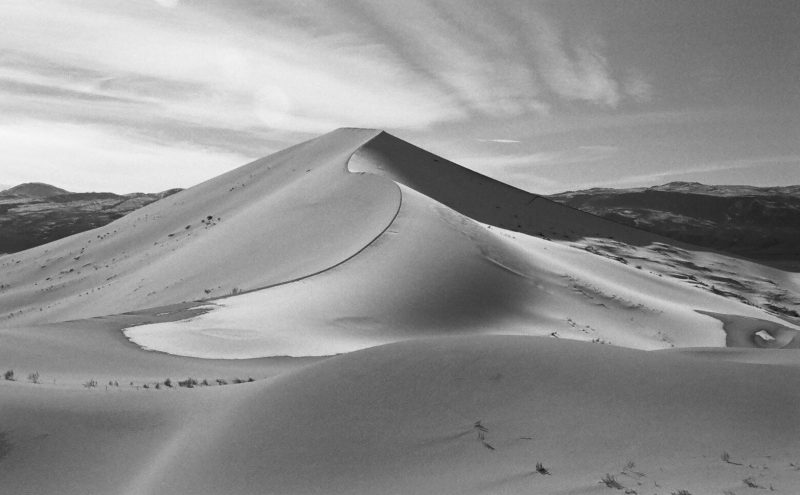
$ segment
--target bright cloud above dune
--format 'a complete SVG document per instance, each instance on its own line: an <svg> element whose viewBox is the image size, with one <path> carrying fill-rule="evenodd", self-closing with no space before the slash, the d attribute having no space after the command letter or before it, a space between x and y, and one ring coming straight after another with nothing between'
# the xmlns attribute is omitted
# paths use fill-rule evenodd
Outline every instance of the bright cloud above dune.
<svg viewBox="0 0 800 495"><path fill-rule="evenodd" d="M631 22L614 24L595 3L570 7L556 2L411 0L402 2L356 0L335 3L319 0L296 2L241 0L196 2L171 0L10 0L2 6L3 24L0 35L0 126L23 120L51 126L88 125L99 138L134 150L149 146L176 150L199 149L222 160L232 156L253 158L341 126L378 127L443 145L442 152L471 153L459 139L486 145L479 151L492 154L492 143L524 142L522 155L543 152L542 144L526 138L566 127L600 129L594 122L612 121L602 128L631 128L632 116L657 110L656 115L677 114L681 123L696 109L669 103L669 85L684 88L648 56L621 56L636 44L624 39ZM9 162L42 163L53 155L12 145L6 149ZM200 172L186 176L185 186L208 177ZM650 32L635 41L648 48ZM487 140L483 136L499 132L503 139Z"/></svg>

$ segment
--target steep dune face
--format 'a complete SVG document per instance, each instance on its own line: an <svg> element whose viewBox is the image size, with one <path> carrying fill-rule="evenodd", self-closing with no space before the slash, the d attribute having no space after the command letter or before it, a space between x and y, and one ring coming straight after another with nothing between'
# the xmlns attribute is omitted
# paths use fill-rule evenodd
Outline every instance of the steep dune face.
<svg viewBox="0 0 800 495"><path fill-rule="evenodd" d="M542 197L500 182L470 170L386 133L382 132L363 146L353 155L349 166L352 171L362 171L382 175L432 198L462 214L483 223L530 235L561 239L574 239L588 236L611 237L627 243L638 245L667 240L662 237L603 219L565 206Z"/></svg>
<svg viewBox="0 0 800 495"><path fill-rule="evenodd" d="M400 193L393 183L370 174L348 174L345 164L352 153L378 131L343 129L274 154L148 206L106 226L0 259L3 277L0 289L0 325L7 326L84 318L218 296L281 283L325 270L351 257L369 243L390 224L399 207Z"/></svg>

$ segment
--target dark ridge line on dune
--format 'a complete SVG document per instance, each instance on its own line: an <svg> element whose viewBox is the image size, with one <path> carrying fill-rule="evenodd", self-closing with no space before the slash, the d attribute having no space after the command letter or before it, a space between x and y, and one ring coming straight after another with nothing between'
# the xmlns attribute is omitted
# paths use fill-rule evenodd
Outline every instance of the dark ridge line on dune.
<svg viewBox="0 0 800 495"><path fill-rule="evenodd" d="M383 130L379 131L375 136L364 143L353 153L355 154L363 148L368 146L383 135L388 136L407 145L465 170L469 173L476 175L490 182L496 183L532 197L524 206L531 206L537 200L569 210L581 216L593 217L601 222L612 224L624 229L644 234L654 239L649 242L664 242L682 247L692 248L696 251L707 249L629 225L581 210L577 208L551 199L543 195L526 190L481 173L429 151ZM500 228L532 236L539 237L536 233L530 233L512 226L503 226L475 218L435 198L431 198L473 220ZM592 237L587 234L576 236L582 239ZM412 189L416 189L410 185L402 184ZM567 236L562 240L570 240ZM615 239L607 237L599 236L602 238Z"/></svg>
<svg viewBox="0 0 800 495"><path fill-rule="evenodd" d="M694 244L620 222L614 219L606 218L554 200L546 196L523 189L486 175L459 164L382 130L359 147L354 154L358 152L361 148L366 147L381 136L385 135L402 142L411 147L450 163L488 180L501 184L509 188L532 196L526 207L532 206L538 200L542 200L546 203L560 207L582 216L592 217L602 222L613 225L621 229L643 234L650 239L644 242L621 241L627 245L638 247L649 247L656 243L665 244L697 253L706 253L722 255L737 260L744 261L771 268L775 268L758 260L739 254ZM530 232L510 226L503 226L475 218L447 204L432 198L459 213L478 222L519 233L541 238L545 238L535 232ZM577 240L564 235L552 236L552 240L575 242L592 238L606 239L616 242L621 242L614 236L597 236L586 233L576 235ZM783 271L792 272L782 268L776 268ZM413 189L410 185L402 184Z"/></svg>
<svg viewBox="0 0 800 495"><path fill-rule="evenodd" d="M390 178L389 180L397 190L399 199L396 209L392 217L385 227L372 239L354 253L333 265L309 274L292 279L246 290L242 290L236 294L224 295L211 298L193 301L187 301L179 304L210 303L219 300L294 283L309 278L316 276L334 269L350 261L371 246L389 230L399 215L403 202L403 195L402 190L398 184ZM367 174L369 172L352 172L349 168L349 163L355 153L363 147L366 142L355 149L345 163L345 169L347 173L355 175ZM120 330L127 340L131 342L141 349L154 352L164 352L151 349L147 349L132 341L124 333L125 329L150 324L152 323L140 323L140 324L128 326ZM163 307L153 307L134 311L136 313L158 310ZM389 178L376 174L368 174L385 179ZM187 309L192 310L197 308L197 306L193 306ZM201 315L211 311L210 309L201 313ZM171 321L180 321L186 318L180 319ZM130 311L122 314L131 314ZM279 356L267 356L270 357L281 357Z"/></svg>

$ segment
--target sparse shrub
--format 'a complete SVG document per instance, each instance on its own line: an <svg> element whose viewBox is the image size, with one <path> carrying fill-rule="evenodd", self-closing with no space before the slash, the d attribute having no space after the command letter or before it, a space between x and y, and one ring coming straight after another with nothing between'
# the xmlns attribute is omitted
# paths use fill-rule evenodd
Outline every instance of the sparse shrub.
<svg viewBox="0 0 800 495"><path fill-rule="evenodd" d="M170 378L168 378L163 382L166 387L172 388L172 382Z"/></svg>
<svg viewBox="0 0 800 495"><path fill-rule="evenodd" d="M242 293L242 290L236 287L233 287L230 293L231 296L234 296Z"/></svg>
<svg viewBox="0 0 800 495"><path fill-rule="evenodd" d="M197 385L198 385L198 381L195 379L190 377L185 380L177 382L180 387L192 388Z"/></svg>
<svg viewBox="0 0 800 495"><path fill-rule="evenodd" d="M209 381L208 383L207 379L204 379L200 384L200 385L205 386L209 386Z"/></svg>
<svg viewBox="0 0 800 495"><path fill-rule="evenodd" d="M229 383L226 380L217 378L219 379L216 379L217 384L221 386L223 385L227 385Z"/></svg>
<svg viewBox="0 0 800 495"><path fill-rule="evenodd" d="M253 382L255 381L252 377L248 377L247 382Z"/></svg>
<svg viewBox="0 0 800 495"><path fill-rule="evenodd" d="M86 388L96 388L98 383L96 380L92 379L91 379L86 382L82 385Z"/></svg>
<svg viewBox="0 0 800 495"><path fill-rule="evenodd" d="M549 475L551 474L548 469L545 468L541 462L537 462L535 468L537 473L544 475Z"/></svg>
<svg viewBox="0 0 800 495"><path fill-rule="evenodd" d="M748 477L743 480L743 483L747 486L751 488L763 488L762 486L758 485L753 477Z"/></svg>
<svg viewBox="0 0 800 495"><path fill-rule="evenodd" d="M619 489L623 489L623 487L616 479L613 475L607 473L601 480L601 481L606 487L610 488Z"/></svg>
<svg viewBox="0 0 800 495"><path fill-rule="evenodd" d="M234 378L233 381L234 384L238 384L245 383L243 382L245 381L240 378Z"/></svg>
<svg viewBox="0 0 800 495"><path fill-rule="evenodd" d="M481 420L477 420L473 425L474 430L477 432L477 436L479 440L483 440L485 439L485 435L488 431L488 428L487 428L483 425Z"/></svg>
<svg viewBox="0 0 800 495"><path fill-rule="evenodd" d="M156 383L155 385L155 389L159 390L161 389L161 385L160 383Z"/></svg>
<svg viewBox="0 0 800 495"><path fill-rule="evenodd" d="M143 388L148 389L150 388L148 384L145 383L143 386ZM158 385L156 385L156 388L158 388Z"/></svg>
<svg viewBox="0 0 800 495"><path fill-rule="evenodd" d="M676 492L672 492L672 495L692 495L689 491L684 489L681 489Z"/></svg>
<svg viewBox="0 0 800 495"><path fill-rule="evenodd" d="M28 375L28 380L33 383L36 384L41 383L39 382L40 376L39 374L37 370L37 372L33 372Z"/></svg>
<svg viewBox="0 0 800 495"><path fill-rule="evenodd" d="M10 381L14 381L15 379L14 375L15 375L14 371L12 370L7 370L4 374L4 379Z"/></svg>

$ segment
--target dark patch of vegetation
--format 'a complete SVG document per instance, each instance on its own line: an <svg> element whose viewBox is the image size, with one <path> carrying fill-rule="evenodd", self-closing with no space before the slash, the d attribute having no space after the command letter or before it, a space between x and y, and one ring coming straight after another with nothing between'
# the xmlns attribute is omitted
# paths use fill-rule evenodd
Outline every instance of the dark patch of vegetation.
<svg viewBox="0 0 800 495"><path fill-rule="evenodd" d="M192 388L199 384L199 382L195 379L190 377L185 380L181 381L178 382L179 387Z"/></svg>
<svg viewBox="0 0 800 495"><path fill-rule="evenodd" d="M620 489L625 488L616 480L615 476L607 473L601 480L604 485L609 488Z"/></svg>

